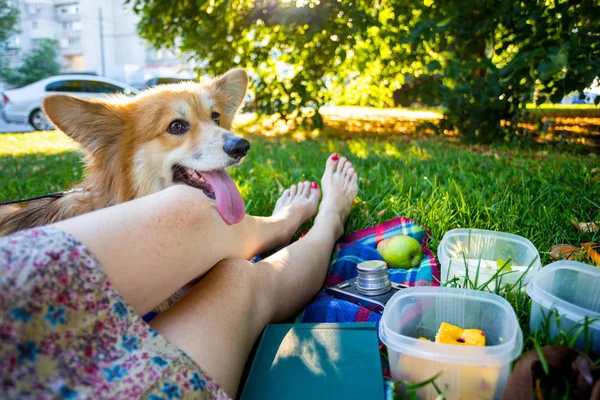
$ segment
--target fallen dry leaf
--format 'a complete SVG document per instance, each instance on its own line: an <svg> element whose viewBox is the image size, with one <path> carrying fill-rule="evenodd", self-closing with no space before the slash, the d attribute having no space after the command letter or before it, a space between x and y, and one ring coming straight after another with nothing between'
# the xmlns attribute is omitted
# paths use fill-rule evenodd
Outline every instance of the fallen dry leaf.
<svg viewBox="0 0 600 400"><path fill-rule="evenodd" d="M581 223L574 220L571 220L571 222L575 228L581 232L592 233L593 233L599 230L598 229L600 225L600 221L596 222L581 222Z"/></svg>
<svg viewBox="0 0 600 400"><path fill-rule="evenodd" d="M552 247L551 251L551 255L554 260L573 260L584 252L581 247L577 247L567 244L559 244Z"/></svg>
<svg viewBox="0 0 600 400"><path fill-rule="evenodd" d="M387 211L387 207L386 209L384 209L378 212L377 215L379 217L380 217Z"/></svg>
<svg viewBox="0 0 600 400"><path fill-rule="evenodd" d="M586 251L592 261L596 266L600 267L600 244L592 242L587 242L582 245L582 246Z"/></svg>

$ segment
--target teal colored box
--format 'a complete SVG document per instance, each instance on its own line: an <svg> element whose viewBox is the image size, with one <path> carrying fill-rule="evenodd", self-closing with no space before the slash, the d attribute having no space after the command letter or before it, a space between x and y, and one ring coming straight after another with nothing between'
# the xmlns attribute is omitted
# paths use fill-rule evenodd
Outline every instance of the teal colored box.
<svg viewBox="0 0 600 400"><path fill-rule="evenodd" d="M384 400L384 388L376 324L370 322L360 323L281 324L268 325L262 336L241 397L242 400L292 400L296 399L325 400L339 399L350 400Z"/></svg>

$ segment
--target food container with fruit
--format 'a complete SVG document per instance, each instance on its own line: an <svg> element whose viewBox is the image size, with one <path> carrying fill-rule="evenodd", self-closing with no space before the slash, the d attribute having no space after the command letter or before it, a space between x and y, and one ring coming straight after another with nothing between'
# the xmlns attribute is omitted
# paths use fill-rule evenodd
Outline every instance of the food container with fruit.
<svg viewBox="0 0 600 400"><path fill-rule="evenodd" d="M394 380L404 380L416 383L424 382L438 375L434 382L439 389L446 389L446 399L500 399L510 373L511 362L520 355L522 347L522 333L514 311L506 300L494 294L473 290L444 287L412 287L401 290L390 299L384 311L379 327L380 340L387 346L391 373ZM432 384L419 388L419 397L425 399L436 399L439 394Z"/></svg>
<svg viewBox="0 0 600 400"><path fill-rule="evenodd" d="M561 331L577 337L574 347L582 351L590 350L600 356L600 268L578 262L562 260L553 263L543 268L528 284L527 291L532 300L530 319L530 328L533 333L541 329L548 329L550 336L554 337ZM585 321L587 317L587 327Z"/></svg>
<svg viewBox="0 0 600 400"><path fill-rule="evenodd" d="M524 288L531 278L541 267L540 257L538 251L530 241L518 235L494 231L473 229L455 229L447 232L440 243L437 253L441 266L441 281L446 282L458 277L459 284L464 287L479 287L488 282L487 288L493 290L497 284L509 283L514 284L521 282ZM467 278L474 284L465 285Z"/></svg>

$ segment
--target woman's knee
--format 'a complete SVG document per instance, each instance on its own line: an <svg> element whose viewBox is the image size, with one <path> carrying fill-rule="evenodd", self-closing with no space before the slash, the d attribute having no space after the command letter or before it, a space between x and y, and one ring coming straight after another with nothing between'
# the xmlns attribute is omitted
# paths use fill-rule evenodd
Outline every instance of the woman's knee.
<svg viewBox="0 0 600 400"><path fill-rule="evenodd" d="M229 290L229 294L236 297L246 306L250 306L252 312L260 313L268 317L272 310L272 295L271 278L269 275L269 266L264 263L253 263L243 259L227 259L220 262L213 268L209 274L221 281L220 285Z"/></svg>
<svg viewBox="0 0 600 400"><path fill-rule="evenodd" d="M205 221L210 215L211 206L208 197L200 190L184 185L174 185L161 192L163 197L158 205L161 214L169 218L173 218L179 220L183 219L191 223L195 224L200 221Z"/></svg>
<svg viewBox="0 0 600 400"><path fill-rule="evenodd" d="M243 259L224 259L214 266L210 273L228 286L237 288L241 292L253 292L258 289L258 281L256 271L254 268L255 264Z"/></svg>

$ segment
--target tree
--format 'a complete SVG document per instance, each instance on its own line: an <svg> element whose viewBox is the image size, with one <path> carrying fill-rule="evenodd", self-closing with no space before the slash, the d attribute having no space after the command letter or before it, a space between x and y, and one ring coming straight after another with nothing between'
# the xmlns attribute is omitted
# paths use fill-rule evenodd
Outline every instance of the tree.
<svg viewBox="0 0 600 400"><path fill-rule="evenodd" d="M0 0L0 81L4 80L7 71L9 59L8 60L8 55L10 48L8 41L14 34L18 33L17 25L19 13L18 9L12 5L12 3L7 0Z"/></svg>
<svg viewBox="0 0 600 400"><path fill-rule="evenodd" d="M198 62L198 73L221 73L234 66L248 67L252 72L257 110L268 113L315 115L318 123L318 107L333 99L351 104L392 105L392 92L401 88L407 77L414 84L415 95L423 101L444 105L447 111L442 128L460 130L467 138L481 141L504 137L519 130L516 123L536 88L543 91L555 101L565 93L583 89L591 83L600 69L600 12L595 0L537 0L512 2L500 0L201 0L194 1L127 0L141 17L139 28L141 35L157 47L178 47Z"/></svg>
<svg viewBox="0 0 600 400"><path fill-rule="evenodd" d="M51 39L41 39L36 47L22 56L21 64L15 70L9 70L6 79L9 84L20 87L59 73L61 66L57 60L58 52L58 41Z"/></svg>
<svg viewBox="0 0 600 400"><path fill-rule="evenodd" d="M386 43L400 44L402 65L409 67L400 68L401 72L432 78L419 87L419 94L428 98L430 102L441 102L448 110L442 128L457 129L470 139L488 141L497 138L506 138L522 129L517 125L525 112L525 105L535 100L542 102L544 97L534 98L535 89L542 91L552 102L558 102L564 95L576 90L582 90L591 84L600 71L600 10L595 1L546 0L511 2L495 0L470 1L466 0L428 0L418 3L396 0L390 8L398 23L397 28L391 27L385 31L392 39L382 39ZM402 12L411 6L411 13Z"/></svg>
<svg viewBox="0 0 600 400"><path fill-rule="evenodd" d="M17 25L19 13L18 9L14 6L7 0L0 0L0 43L6 43L11 36L18 32Z"/></svg>

